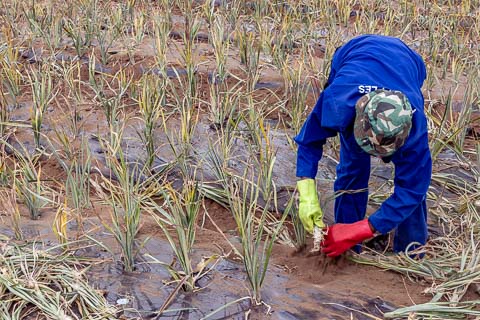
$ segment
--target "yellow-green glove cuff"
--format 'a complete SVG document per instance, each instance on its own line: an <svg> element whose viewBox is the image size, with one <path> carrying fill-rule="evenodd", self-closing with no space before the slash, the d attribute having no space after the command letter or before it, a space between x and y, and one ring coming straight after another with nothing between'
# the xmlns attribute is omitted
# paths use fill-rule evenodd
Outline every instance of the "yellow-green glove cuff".
<svg viewBox="0 0 480 320"><path fill-rule="evenodd" d="M318 198L316 186L315 181L314 179L305 179L297 181L297 187L299 194L300 198L300 202L313 202L318 203Z"/></svg>
<svg viewBox="0 0 480 320"><path fill-rule="evenodd" d="M297 182L297 188L299 192L299 216L306 231L313 233L314 224L320 228L324 228L325 226L323 222L323 213L320 207L318 199L317 191L314 179L304 179Z"/></svg>

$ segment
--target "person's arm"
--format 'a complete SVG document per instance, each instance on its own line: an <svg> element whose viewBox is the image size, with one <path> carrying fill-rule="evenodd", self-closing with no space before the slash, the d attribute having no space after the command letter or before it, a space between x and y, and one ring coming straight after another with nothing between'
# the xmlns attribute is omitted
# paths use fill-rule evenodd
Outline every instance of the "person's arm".
<svg viewBox="0 0 480 320"><path fill-rule="evenodd" d="M374 231L384 234L395 228L411 214L421 203L425 197L430 183L431 171L431 160L426 137L425 142L420 144L420 146L410 151L400 151L400 155L395 156L392 160L395 164L395 189L393 195L384 202L378 211L368 218L354 223L346 224L338 223L328 228L326 237L322 244L322 250L328 257L336 257L355 245L374 236Z"/></svg>
<svg viewBox="0 0 480 320"><path fill-rule="evenodd" d="M321 229L325 227L323 220L323 213L319 204L316 186L314 179L317 173L318 163L322 156L323 148L327 138L336 135L336 132L322 127L321 120L324 91L320 96L312 113L309 115L300 132L295 139L298 146L297 155L296 174L299 179L297 182L297 188L299 195L299 210L298 215L304 227L307 232L313 233L315 226Z"/></svg>
<svg viewBox="0 0 480 320"><path fill-rule="evenodd" d="M323 150L323 146L326 142L327 138L332 137L336 135L336 131L322 127L321 122L323 103L323 99L324 93L322 92L313 110L305 122L299 134L295 138L298 148L297 153L296 176L304 178L310 178L314 179L317 173L318 167L318 163L322 156Z"/></svg>
<svg viewBox="0 0 480 320"><path fill-rule="evenodd" d="M426 136L423 142L418 145L414 149L403 151L399 156L393 157L392 161L395 165L394 192L381 206L376 212L369 217L369 221L375 230L383 234L387 233L395 228L403 221L411 215L414 210L418 207L425 198L430 184L431 176L431 167L432 169L431 158Z"/></svg>

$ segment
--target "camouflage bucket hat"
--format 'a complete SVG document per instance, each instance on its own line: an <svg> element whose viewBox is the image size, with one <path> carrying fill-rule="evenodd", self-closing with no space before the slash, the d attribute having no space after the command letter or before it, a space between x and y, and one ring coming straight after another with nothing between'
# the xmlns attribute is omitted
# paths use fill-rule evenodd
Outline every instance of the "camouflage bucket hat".
<svg viewBox="0 0 480 320"><path fill-rule="evenodd" d="M364 151L375 156L386 157L391 155L403 145L409 134L411 127L411 121L413 112L409 100L402 92L379 89L363 96L356 102L356 116L354 126L354 133L356 141Z"/></svg>

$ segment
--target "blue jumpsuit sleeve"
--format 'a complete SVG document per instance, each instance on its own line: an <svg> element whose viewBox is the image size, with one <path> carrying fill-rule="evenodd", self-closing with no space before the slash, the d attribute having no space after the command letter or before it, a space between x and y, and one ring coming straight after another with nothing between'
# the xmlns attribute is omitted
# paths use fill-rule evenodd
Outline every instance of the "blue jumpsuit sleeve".
<svg viewBox="0 0 480 320"><path fill-rule="evenodd" d="M329 117L328 112L322 112L330 107L333 101L331 98L326 98L327 93L331 88L327 89L335 77L341 59L339 53L344 46L337 48L331 61L330 71L328 79L324 87L324 91L320 95L313 110L305 122L300 132L294 139L298 146L297 153L296 176L301 177L315 178L318 168L318 163L322 157L323 150L323 146L326 142L327 138L336 136L337 132L334 128L326 126L329 122L324 119Z"/></svg>
<svg viewBox="0 0 480 320"><path fill-rule="evenodd" d="M321 123L324 92L322 92L313 110L308 117L299 133L294 139L298 146L297 154L296 173L296 177L302 177L315 178L318 168L318 163L322 156L323 150L323 146L326 142L327 138L332 137L336 135L336 131L323 127Z"/></svg>
<svg viewBox="0 0 480 320"><path fill-rule="evenodd" d="M427 191L430 185L432 165L428 142L424 142L418 147L408 150L402 151L400 156L393 157L392 161L395 165L394 192L369 219L372 226L379 232L383 234L387 233L395 228L412 214L422 203L425 199Z"/></svg>

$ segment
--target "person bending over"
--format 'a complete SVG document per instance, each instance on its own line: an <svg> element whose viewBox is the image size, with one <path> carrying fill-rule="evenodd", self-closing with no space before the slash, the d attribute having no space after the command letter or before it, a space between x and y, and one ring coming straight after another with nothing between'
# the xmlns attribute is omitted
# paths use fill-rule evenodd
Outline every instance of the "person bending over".
<svg viewBox="0 0 480 320"><path fill-rule="evenodd" d="M319 205L315 183L318 165L327 138L340 135L340 160L336 169L334 214L335 224L327 228L327 233L322 243L322 251L333 258L377 234L385 234L395 229L393 248L396 253L417 247L411 243L424 245L428 237L426 195L431 179L431 157L428 142L427 120L424 111L424 100L421 90L426 74L424 62L420 56L399 39L380 35L363 35L355 38L336 50L331 63L331 71L325 87L295 140L298 146L296 170L299 199L299 216L306 230L311 233L315 227L324 228L322 211ZM371 156L381 158L385 163L393 162L395 170L393 194L369 217L365 218L368 196L368 185Z"/></svg>

